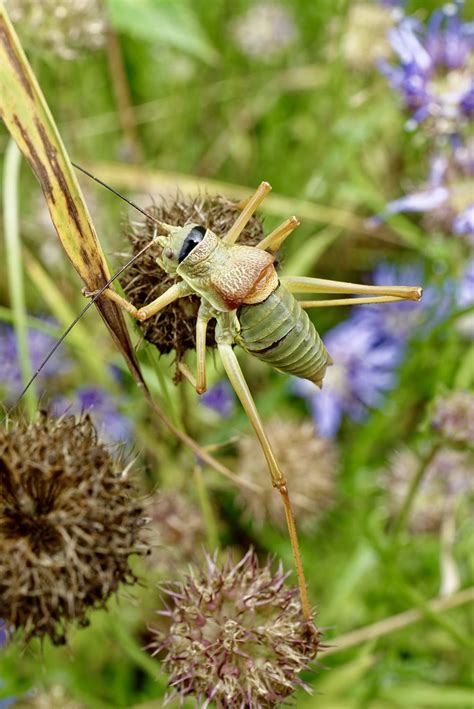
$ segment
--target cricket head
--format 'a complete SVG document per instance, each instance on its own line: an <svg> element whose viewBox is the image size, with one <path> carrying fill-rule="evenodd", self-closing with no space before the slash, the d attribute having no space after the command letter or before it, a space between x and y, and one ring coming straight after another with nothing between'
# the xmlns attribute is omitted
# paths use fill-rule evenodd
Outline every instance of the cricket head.
<svg viewBox="0 0 474 709"><path fill-rule="evenodd" d="M219 241L215 234L202 225L192 223L182 227L178 227L171 229L168 237L158 237L158 242L162 247L161 264L169 275L173 275L177 273L178 269L185 270L190 267L195 267L208 258L211 253L215 250Z"/></svg>

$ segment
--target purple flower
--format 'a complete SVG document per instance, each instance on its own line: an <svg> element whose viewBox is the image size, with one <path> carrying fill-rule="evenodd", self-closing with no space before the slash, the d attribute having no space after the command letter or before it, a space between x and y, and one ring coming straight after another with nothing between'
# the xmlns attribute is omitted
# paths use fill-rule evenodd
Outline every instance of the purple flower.
<svg viewBox="0 0 474 709"><path fill-rule="evenodd" d="M388 203L384 211L384 216L404 212L412 212L425 213L425 217L428 227L436 226L464 237L469 243L474 243L474 198L472 180L474 173L474 140L464 144L459 143L454 149L449 158L445 155L439 154L432 159L428 181L423 188ZM376 223L380 221L380 217L375 217L372 221Z"/></svg>
<svg viewBox="0 0 474 709"><path fill-rule="evenodd" d="M73 397L58 397L53 403L53 414L59 416L65 413L78 414L85 412L90 414L102 440L108 443L128 443L132 440L133 428L131 421L119 411L119 401L114 397L110 395L103 390L91 387L77 389Z"/></svg>
<svg viewBox="0 0 474 709"><path fill-rule="evenodd" d="M457 305L461 309L467 308L474 305L474 257L467 264L464 272L458 285L456 296ZM472 312L465 315L457 321L457 328L460 333L470 340L474 339L474 313Z"/></svg>
<svg viewBox="0 0 474 709"><path fill-rule="evenodd" d="M311 409L314 422L319 434L326 437L335 435L340 425L344 413L354 420L363 420L369 408L380 406L385 392L394 386L396 379L395 369L400 360L402 349L400 343L394 339L382 341L379 334L369 323L359 322L357 317L353 317L329 331L324 338L326 346L334 361L334 365L327 370L321 391L307 380L295 380L294 387L295 393L307 399Z"/></svg>
<svg viewBox="0 0 474 709"><path fill-rule="evenodd" d="M0 324L0 388L7 403L14 402L23 389L23 385L19 362L17 342L14 330L11 326ZM37 370L56 343L55 338L39 330L30 329L28 333L28 349L33 372ZM53 359L46 364L36 380L38 384L44 386L47 381L58 377L66 372L70 366L70 362L64 354L56 353Z"/></svg>
<svg viewBox="0 0 474 709"><path fill-rule="evenodd" d="M202 396L200 400L203 405L219 414L222 418L229 418L233 414L235 407L235 396L231 387L227 380L222 379Z"/></svg>
<svg viewBox="0 0 474 709"><path fill-rule="evenodd" d="M415 126L429 119L434 123L435 133L452 133L457 131L460 125L474 113L474 80L472 76L471 65L474 42L474 24L461 21L459 14L462 2L448 4L432 13L426 26L413 17L402 16L397 26L389 32L389 39L399 59L398 65L380 62L380 69L388 78L393 88L401 94L412 116L411 125Z"/></svg>

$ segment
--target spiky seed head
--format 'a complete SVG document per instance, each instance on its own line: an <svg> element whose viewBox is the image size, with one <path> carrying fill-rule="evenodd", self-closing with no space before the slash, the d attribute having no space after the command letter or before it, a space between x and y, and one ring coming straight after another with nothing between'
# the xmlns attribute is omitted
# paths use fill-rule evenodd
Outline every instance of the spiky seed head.
<svg viewBox="0 0 474 709"><path fill-rule="evenodd" d="M56 56L66 60L75 60L82 52L97 50L105 45L107 32L107 20L101 0L5 0L6 8L22 39L26 46L36 53Z"/></svg>
<svg viewBox="0 0 474 709"><path fill-rule="evenodd" d="M333 498L338 464L338 454L336 446L330 439L321 438L315 434L314 427L310 421L296 421L280 418L273 418L266 425L266 430L272 445L275 455L286 475L293 505L298 519L298 526L307 530L311 528L317 519L331 504ZM286 528L286 520L283 506L279 495L268 490L268 475L262 450L255 438L251 436L245 436L238 442L239 460L239 477L249 482L260 483L261 493L241 487L239 493L239 501L247 516L261 524L269 520L282 528Z"/></svg>
<svg viewBox="0 0 474 709"><path fill-rule="evenodd" d="M150 557L150 564L162 575L169 577L176 574L179 570L195 560L197 554L204 545L206 537L203 521L198 508L188 497L178 490L168 490L159 492L152 497L147 508L147 514L150 519L149 534L150 545L153 551Z"/></svg>
<svg viewBox="0 0 474 709"><path fill-rule="evenodd" d="M454 392L448 395L439 397L435 400L432 421L433 427L439 431L442 436L454 442L474 445L474 393L466 390Z"/></svg>
<svg viewBox="0 0 474 709"><path fill-rule="evenodd" d="M413 533L435 532L439 530L446 515L450 513L455 505L474 492L472 477L473 457L469 452L443 447L437 451L428 463L420 485L415 496L411 515L407 525ZM389 467L384 476L384 485L388 489L390 513L394 516L398 515L406 499L411 483L423 464L424 456L408 448L404 448L393 453L389 461Z"/></svg>
<svg viewBox="0 0 474 709"><path fill-rule="evenodd" d="M217 707L234 708L243 707L256 708L277 706L300 686L308 689L299 676L317 654L320 636L313 625L310 629L302 616L298 588L286 585L287 575L280 565L273 571L271 559L261 567L254 552L250 550L236 566L228 556L222 564L207 556L205 568L196 568L182 581L171 583L164 588L170 608L160 613L169 619L169 628L167 632L158 631L153 645L154 653L162 658L163 668L168 674L172 694L181 697L194 696L200 706L208 706L212 701Z"/></svg>
<svg viewBox="0 0 474 709"><path fill-rule="evenodd" d="M169 224L181 226L191 222L200 224L211 230L218 236L224 236L241 212L237 203L220 196L201 195L197 197L185 197L178 195L174 200L158 205L149 206L146 211L161 221ZM156 346L160 352L164 354L174 351L178 363L187 350L195 349L195 325L200 299L194 295L176 301L148 320L140 324L145 339ZM161 253L161 246L152 247L125 272L121 279L121 283L128 298L137 307L142 307L155 299L180 279L168 275L157 265L156 259ZM128 230L127 237L135 254L154 237L156 226L151 219L147 219L143 225ZM242 233L238 243L256 245L264 236L262 223L257 216L253 216ZM207 334L207 346L215 347L214 330L214 321L210 322Z"/></svg>
<svg viewBox="0 0 474 709"><path fill-rule="evenodd" d="M136 579L129 567L129 555L143 552L145 547L141 538L143 521L141 504L132 496L132 488L123 462L113 457L107 448L98 440L95 428L87 415L77 419L71 416L54 419L43 411L33 423L20 422L0 429L0 616L10 626L23 629L25 638L49 636L54 644L64 643L69 622L86 625L89 608L101 607L121 583L133 583Z"/></svg>

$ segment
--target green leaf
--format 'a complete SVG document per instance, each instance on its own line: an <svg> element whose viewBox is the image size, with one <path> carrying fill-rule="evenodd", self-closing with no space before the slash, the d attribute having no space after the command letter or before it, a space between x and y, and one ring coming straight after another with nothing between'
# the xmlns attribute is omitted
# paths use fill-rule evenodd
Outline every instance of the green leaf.
<svg viewBox="0 0 474 709"><path fill-rule="evenodd" d="M107 0L109 16L114 27L122 32L136 37L140 39L157 41L160 43L191 54L197 58L210 64L215 64L218 59L218 53L211 45L191 8L188 3L182 0L173 3L160 0Z"/></svg>

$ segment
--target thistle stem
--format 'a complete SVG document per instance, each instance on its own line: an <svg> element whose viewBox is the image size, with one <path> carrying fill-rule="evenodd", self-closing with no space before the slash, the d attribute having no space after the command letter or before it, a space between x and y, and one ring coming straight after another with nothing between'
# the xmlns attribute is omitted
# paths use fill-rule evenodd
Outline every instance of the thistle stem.
<svg viewBox="0 0 474 709"><path fill-rule="evenodd" d="M380 638L404 628L422 620L426 613L433 614L438 614L445 611L474 601L474 587L470 587L447 597L436 598L426 602L424 609L413 608L375 623L342 635L330 640L330 646L320 650L320 654L328 655L337 653L353 647L359 646L363 643Z"/></svg>
<svg viewBox="0 0 474 709"><path fill-rule="evenodd" d="M219 539L217 525L208 491L204 481L201 469L199 465L195 465L193 474L202 514L205 527L208 547L211 552L219 548Z"/></svg>
<svg viewBox="0 0 474 709"><path fill-rule="evenodd" d="M393 546L397 548L401 533L408 523L415 499L417 493L427 471L429 466L440 447L439 442L431 447L430 451L423 457L416 473L412 479L398 516L394 523L393 532Z"/></svg>
<svg viewBox="0 0 474 709"><path fill-rule="evenodd" d="M19 179L21 160L21 154L14 141L10 138L5 153L3 176L4 180L3 207L4 216L3 220L5 237L8 280L8 287L14 319L14 329L16 338L19 364L23 386L30 380L33 372L28 350L28 322L25 299L19 226ZM34 417L37 407L37 400L34 387L30 387L25 396L26 409L30 418Z"/></svg>

